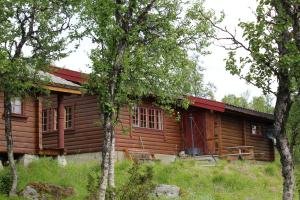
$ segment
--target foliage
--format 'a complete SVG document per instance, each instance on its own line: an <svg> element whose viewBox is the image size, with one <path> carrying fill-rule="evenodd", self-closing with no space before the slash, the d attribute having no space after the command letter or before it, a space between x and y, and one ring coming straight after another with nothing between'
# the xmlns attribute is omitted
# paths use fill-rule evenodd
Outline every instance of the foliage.
<svg viewBox="0 0 300 200"><path fill-rule="evenodd" d="M214 31L205 18L200 15L199 12L204 13L209 18L214 19L214 13L211 11L205 11L203 5L202 1L195 4L185 4L185 1L178 0L174 1L167 0L151 1L132 1L128 4L119 4L114 2L102 1L91 1L87 0L85 3L85 9L82 14L84 24L89 35L98 46L91 54L92 66L92 73L90 77L89 88L92 93L99 95L102 110L110 109L114 110L116 105L126 105L130 104L133 97L140 97L152 95L156 97L158 103L166 105L170 103L177 103L178 97L182 98L183 95L192 93L192 87L191 82L196 81L197 85L198 81L202 79L198 72L195 62L188 55L187 51L190 50L196 54L204 54L209 53L204 49L211 43L206 35L212 35ZM116 88L115 105L108 99L110 91L108 85L112 80L115 61L119 61L121 69L118 78ZM118 47L122 42L126 43L123 54L119 59L117 56ZM116 12L119 12L119 16L114 17ZM149 10L145 10L149 4ZM116 21L120 17L120 22Z"/></svg>
<svg viewBox="0 0 300 200"><path fill-rule="evenodd" d="M300 170L299 166L297 171L296 169L296 190L298 191L299 195L300 198L300 173L299 168Z"/></svg>
<svg viewBox="0 0 300 200"><path fill-rule="evenodd" d="M274 0L258 0L258 4L255 12L256 18L256 22L242 22L239 24L243 31L243 36L246 42L245 44L239 42L233 34L229 35L234 45L231 49L226 64L226 69L232 73L239 76L248 82L262 89L265 94L273 93L277 97L274 113L275 118L274 125L274 135L276 139L276 146L281 156L283 183L283 200L292 200L294 192L294 175L292 146L289 146L287 132L286 128L291 106L294 102L293 97L299 97L300 93L300 41L299 37L300 33L300 26L298 14L300 6L299 1ZM238 57L235 51L240 48L244 49L248 55ZM272 91L272 85L278 83L277 91Z"/></svg>
<svg viewBox="0 0 300 200"><path fill-rule="evenodd" d="M290 75L290 81L296 83L300 75L299 60L299 53L296 47L295 39L289 38L281 38L289 29L290 31L291 23L283 12L282 8L280 8L278 1L270 1L260 0L257 7L256 12L257 18L256 22L241 22L240 26L244 31L243 35L248 44L242 46L249 56L237 58L235 51L230 51L228 59L226 63L226 69L230 71L232 74L236 74L245 79L249 82L262 89L266 94L271 92L275 94L271 87L275 82L278 69L279 70L288 70L288 75ZM298 84L294 85L290 84L291 89ZM281 52L284 51L284 56Z"/></svg>
<svg viewBox="0 0 300 200"><path fill-rule="evenodd" d="M88 195L87 199L90 200L96 200L97 198L99 183L100 180L99 175L100 170L99 165L92 170L90 172L88 175L87 190L89 195Z"/></svg>
<svg viewBox="0 0 300 200"><path fill-rule="evenodd" d="M112 169L114 165L115 135L114 129L119 120L119 111L124 106L131 106L138 103L145 97L151 97L157 104L170 111L175 107L187 107L189 103L185 96L191 93L201 78L197 70L196 62L187 54L193 52L195 56L207 54L206 48L210 43L209 36L213 35L214 31L207 18L216 21L213 12L204 10L203 0L193 3L183 0L149 0L143 1L129 0L125 1L85 0L82 7L81 20L84 29L82 34L86 35L91 38L97 47L91 51L90 55L92 72L89 76L87 87L89 93L98 97L98 102L101 112L104 127L104 143L102 153L102 164L103 168L99 190L99 199L105 199L106 185L114 188L114 174Z"/></svg>
<svg viewBox="0 0 300 200"><path fill-rule="evenodd" d="M294 159L295 163L300 163L300 101L298 97L297 99L293 100L295 101L291 108L291 110L288 121L287 128L287 132L289 136L290 145L293 152Z"/></svg>
<svg viewBox="0 0 300 200"><path fill-rule="evenodd" d="M0 64L0 91L4 91L12 97L21 97L29 95L34 95L40 92L42 88L38 86L44 85L47 78L39 71L47 71L47 66L53 61L65 56L67 52L63 52L67 43L67 37L63 37L61 33L71 27L70 18L74 10L73 1L47 1L19 0L7 1L1 0L0 3Z"/></svg>
<svg viewBox="0 0 300 200"><path fill-rule="evenodd" d="M222 102L232 105L244 108L255 110L261 112L269 113L273 113L274 107L273 109L272 103L272 99L270 95L261 96L253 97L251 101L247 100L249 99L249 95L246 93L245 93L240 96L237 96L233 94L226 95L222 100Z"/></svg>
<svg viewBox="0 0 300 200"><path fill-rule="evenodd" d="M150 196L154 189L154 185L152 181L153 177L153 170L151 166L143 166L143 167L139 164L133 163L129 169L126 168L129 177L114 191L116 199L123 200L141 199L145 200L150 199ZM88 199L93 200L97 199L97 195L99 186L99 174L100 168L96 167L89 173L88 178L87 190L89 195ZM107 199L111 199L111 188L109 188L107 192Z"/></svg>
<svg viewBox="0 0 300 200"><path fill-rule="evenodd" d="M130 170L129 171L129 177L127 182L121 186L121 187L117 192L117 199L122 200L130 200L135 199L140 200L138 199L148 200L152 197L149 196L151 195L153 191L155 186L153 183L153 168L150 166L141 167L139 164L134 163Z"/></svg>
<svg viewBox="0 0 300 200"><path fill-rule="evenodd" d="M6 170L5 172L1 174L0 179L0 193L3 194L8 195L10 191L12 184L12 177L10 172Z"/></svg>
<svg viewBox="0 0 300 200"><path fill-rule="evenodd" d="M205 70L198 66L194 72L193 71L194 75L192 75L190 82L191 86L191 90L190 95L197 97L200 97L208 99L215 100L215 96L214 95L216 91L216 87L213 83L209 82L208 83L204 83L203 78L203 74L201 73Z"/></svg>

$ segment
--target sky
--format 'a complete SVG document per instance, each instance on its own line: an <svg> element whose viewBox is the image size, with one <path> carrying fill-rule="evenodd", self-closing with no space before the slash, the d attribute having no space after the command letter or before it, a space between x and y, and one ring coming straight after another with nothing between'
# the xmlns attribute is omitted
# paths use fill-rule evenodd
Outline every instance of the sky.
<svg viewBox="0 0 300 200"><path fill-rule="evenodd" d="M211 54L202 58L201 59L200 64L205 68L204 75L205 82L212 82L217 88L215 95L217 100L221 100L226 95L231 94L240 95L248 90L251 96L257 96L262 94L260 90L251 85L246 84L245 80L240 80L237 76L233 76L225 70L225 59L228 53L223 48L213 44L210 48ZM255 10L256 0L207 0L206 3L207 8L215 9L216 14L219 14L223 10L225 14L225 18L221 25L221 26L226 27L233 32L233 31L237 30L237 34L241 34L241 32L237 26L239 20L244 21L254 20L253 10ZM78 49L67 57L54 63L56 66L84 72L89 72L88 66L90 63L88 56L89 51L93 45L89 39L84 39L80 44ZM218 34L222 36L223 32Z"/></svg>

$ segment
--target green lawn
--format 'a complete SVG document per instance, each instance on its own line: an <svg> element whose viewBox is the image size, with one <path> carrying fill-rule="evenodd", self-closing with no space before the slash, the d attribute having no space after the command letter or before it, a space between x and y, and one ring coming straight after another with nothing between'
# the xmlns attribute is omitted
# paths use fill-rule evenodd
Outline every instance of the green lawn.
<svg viewBox="0 0 300 200"><path fill-rule="evenodd" d="M199 167L195 161L178 161L172 164L151 163L147 165L152 165L154 169L154 183L174 184L178 186L182 189L180 199L185 200L245 200L277 200L281 199L281 179L280 166L278 162L270 163L241 162L229 163L222 161L215 167ZM73 200L83 200L87 195L87 176L98 167L97 163L92 163L76 165L71 164L64 168L57 166L56 162L50 159L41 159L33 163L27 168L18 165L18 170L20 177L19 189L24 188L25 185L31 182L43 182L75 187L76 197L69 198ZM117 163L116 172L117 185L121 185L128 180L128 170L132 164L128 161ZM4 196L0 196L0 199L9 199ZM0 177L4 174L6 169L0 173Z"/></svg>

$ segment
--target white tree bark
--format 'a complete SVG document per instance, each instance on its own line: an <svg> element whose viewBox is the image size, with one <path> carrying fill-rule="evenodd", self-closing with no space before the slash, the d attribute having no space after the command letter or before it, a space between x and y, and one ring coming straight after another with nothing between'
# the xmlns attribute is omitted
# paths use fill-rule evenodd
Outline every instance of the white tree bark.
<svg viewBox="0 0 300 200"><path fill-rule="evenodd" d="M105 133L104 143L102 151L102 157L101 172L101 176L99 189L98 200L105 200L107 187L108 185L109 164L110 159L111 139L111 130L112 124L111 117L109 116L105 116L104 119L104 135Z"/></svg>

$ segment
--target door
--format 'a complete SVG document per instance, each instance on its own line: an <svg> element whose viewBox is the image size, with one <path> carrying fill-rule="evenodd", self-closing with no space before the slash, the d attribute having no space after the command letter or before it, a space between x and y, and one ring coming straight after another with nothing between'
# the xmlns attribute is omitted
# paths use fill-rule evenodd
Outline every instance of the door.
<svg viewBox="0 0 300 200"><path fill-rule="evenodd" d="M206 148L205 123L205 116L204 112L198 111L194 112L185 112L182 117L183 132L184 144L185 153L191 155L202 155L208 153L206 152L207 146Z"/></svg>

